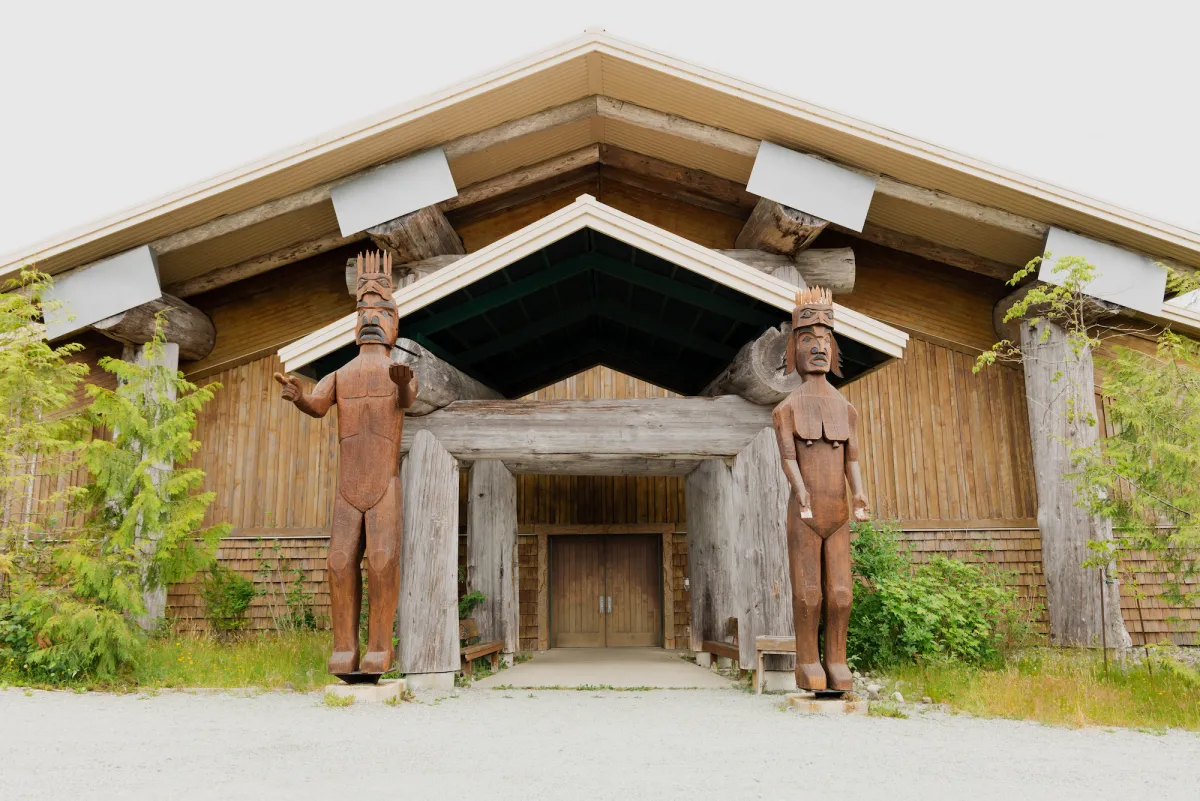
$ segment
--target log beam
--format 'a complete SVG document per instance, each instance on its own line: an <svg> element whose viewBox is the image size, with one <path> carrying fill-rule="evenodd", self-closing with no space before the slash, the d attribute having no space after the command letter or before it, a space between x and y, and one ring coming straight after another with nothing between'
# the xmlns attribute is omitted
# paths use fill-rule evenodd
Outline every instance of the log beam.
<svg viewBox="0 0 1200 801"><path fill-rule="evenodd" d="M678 474L702 459L734 457L762 428L770 425L771 409L736 397L608 400L498 401L459 401L430 414L408 420L404 428L403 450L407 451L419 431L429 430L454 457L466 461L489 459L501 460L515 472L525 472L530 465L538 472L553 472L553 465L568 465L571 472L617 475L634 463L661 464L663 471Z"/></svg>
<svg viewBox="0 0 1200 801"><path fill-rule="evenodd" d="M407 414L414 417L428 414L460 400L498 400L503 397L500 393L463 373L413 340L402 338L397 341L398 347L392 350L393 362L408 364L416 374L418 381L418 396Z"/></svg>
<svg viewBox="0 0 1200 801"><path fill-rule="evenodd" d="M1108 584L1103 583L1098 569L1081 567L1090 554L1088 542L1112 540L1111 520L1091 514L1079 505L1075 487L1068 475L1075 469L1071 454L1077 449L1092 449L1098 440L1097 428L1085 421L1096 414L1093 364L1090 349L1073 356L1064 328L1044 320L1036 324L1020 323L1020 335L1038 502L1037 520L1041 536L1041 554L1046 587L1050 645L1096 647L1106 641L1108 647L1127 647L1132 643L1121 616L1119 588L1111 571Z"/></svg>
<svg viewBox="0 0 1200 801"><path fill-rule="evenodd" d="M856 278L856 260L852 247L838 248L814 248L803 251L791 257L759 250L730 249L716 251L756 270L770 274L793 283L797 283L791 269L799 274L804 286L819 286L831 290L835 297L852 293Z"/></svg>
<svg viewBox="0 0 1200 801"><path fill-rule="evenodd" d="M517 570L517 494L515 477L499 461L479 460L471 467L468 480L466 581L469 589L481 591L486 598L473 614L483 641L503 640L505 655L519 652L519 604Z"/></svg>
<svg viewBox="0 0 1200 801"><path fill-rule="evenodd" d="M860 233L833 224L832 229L872 243L1003 281L1009 281L1022 265L1010 265L960 249L942 245L920 237L884 228L868 222ZM1040 245L1033 245L1035 251Z"/></svg>
<svg viewBox="0 0 1200 801"><path fill-rule="evenodd" d="M166 312L165 339L178 346L179 356L185 360L195 360L205 358L212 350L215 343L215 327L207 314L176 297L165 294L157 299L96 322L92 326L95 330L119 342L129 345L143 345L153 339L156 317L159 313Z"/></svg>
<svg viewBox="0 0 1200 801"><path fill-rule="evenodd" d="M793 256L809 247L829 223L824 220L765 198L760 198L734 243L737 249L755 249L789 256Z"/></svg>
<svg viewBox="0 0 1200 801"><path fill-rule="evenodd" d="M801 384L799 374L785 374L785 352L790 333L790 325L785 324L779 328L771 328L758 337L744 345L727 368L699 394L706 396L737 395L753 403L773 407Z"/></svg>
<svg viewBox="0 0 1200 801"><path fill-rule="evenodd" d="M420 261L438 256L466 254L463 243L441 210L435 206L429 206L367 229L367 233L378 246L391 253L396 265Z"/></svg>
<svg viewBox="0 0 1200 801"><path fill-rule="evenodd" d="M192 278L169 285L164 290L177 297L186 298L219 288L315 256L334 250L340 247L368 239L364 232L347 237L332 234L288 246L269 253L230 266L217 269Z"/></svg>
<svg viewBox="0 0 1200 801"><path fill-rule="evenodd" d="M406 674L433 674L452 677L459 666L457 567L459 499L459 468L456 461L428 431L416 435L411 450L401 463L402 502L401 589L396 618L397 664L399 671Z"/></svg>

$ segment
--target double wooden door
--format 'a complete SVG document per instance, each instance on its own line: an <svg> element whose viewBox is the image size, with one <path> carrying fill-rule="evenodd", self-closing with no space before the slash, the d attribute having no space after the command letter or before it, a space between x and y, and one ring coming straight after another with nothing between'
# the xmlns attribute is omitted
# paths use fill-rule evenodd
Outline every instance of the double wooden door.
<svg viewBox="0 0 1200 801"><path fill-rule="evenodd" d="M659 646L662 642L661 539L656 535L565 535L550 538L550 587L551 647L610 647Z"/></svg>

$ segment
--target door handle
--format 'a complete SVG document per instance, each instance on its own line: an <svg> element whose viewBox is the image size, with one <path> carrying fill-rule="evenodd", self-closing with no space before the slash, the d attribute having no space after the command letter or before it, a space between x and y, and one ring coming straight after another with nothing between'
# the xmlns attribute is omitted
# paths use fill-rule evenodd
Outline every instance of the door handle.
<svg viewBox="0 0 1200 801"><path fill-rule="evenodd" d="M612 613L612 597L608 595L607 600L607 613L610 614Z"/></svg>
<svg viewBox="0 0 1200 801"><path fill-rule="evenodd" d="M601 615L605 614L605 599L603 595L599 596L599 612Z"/></svg>

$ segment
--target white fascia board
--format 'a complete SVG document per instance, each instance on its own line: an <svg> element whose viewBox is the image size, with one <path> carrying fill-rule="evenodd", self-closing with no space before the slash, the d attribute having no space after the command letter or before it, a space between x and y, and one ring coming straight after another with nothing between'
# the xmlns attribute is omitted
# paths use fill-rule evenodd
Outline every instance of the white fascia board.
<svg viewBox="0 0 1200 801"><path fill-rule="evenodd" d="M764 140L760 145L747 186L747 191L855 231L862 231L876 186L877 178L850 170L825 160L801 153Z"/></svg>
<svg viewBox="0 0 1200 801"><path fill-rule="evenodd" d="M57 278L48 294L47 300L59 303L59 307L49 312L45 321L47 336L51 341L79 331L94 323L161 297L156 257L153 249L146 245L117 255Z"/></svg>
<svg viewBox="0 0 1200 801"><path fill-rule="evenodd" d="M459 260L455 264L397 291L394 295L400 317L404 317L583 228L589 228L692 271L790 314L794 306L796 286L741 264L735 260L596 201L591 195L582 195L576 202ZM279 350L279 355L286 371L294 371L318 358L353 342L356 317L353 313ZM835 304L838 332L893 357L901 358L909 335L862 314Z"/></svg>
<svg viewBox="0 0 1200 801"><path fill-rule="evenodd" d="M1147 314L1157 316L1163 313L1167 271L1149 257L1052 226L1047 235L1044 251L1049 257L1042 260L1038 276L1039 280L1056 285L1063 285L1066 275L1055 270L1062 257L1083 257L1096 268L1096 276L1083 291L1090 295Z"/></svg>
<svg viewBox="0 0 1200 801"><path fill-rule="evenodd" d="M456 196L457 191L444 150L438 147L417 153L386 165L352 181L333 187L330 194L342 237L350 236L382 223Z"/></svg>

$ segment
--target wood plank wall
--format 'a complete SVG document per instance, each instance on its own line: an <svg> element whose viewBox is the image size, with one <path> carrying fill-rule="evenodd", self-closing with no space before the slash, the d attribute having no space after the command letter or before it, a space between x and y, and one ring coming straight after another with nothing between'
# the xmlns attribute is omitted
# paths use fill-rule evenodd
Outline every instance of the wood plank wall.
<svg viewBox="0 0 1200 801"><path fill-rule="evenodd" d="M975 377L969 369L976 353L992 344L991 307L1007 291L1002 283L827 231L818 247L854 246L859 277L856 291L838 301L914 334L908 357L864 377L844 390L871 425L864 425L863 454L869 496L879 517L901 522L919 560L937 552L1000 563L1017 572L1024 594L1034 601L1044 596L1023 386L1018 372L1002 368ZM226 520L240 527L275 527L285 536L327 526L336 468L335 413L320 423L284 407L269 376L277 367L274 349L353 310L341 267L351 247L192 299L218 322L218 346L206 361L184 366L192 377L220 380L226 387L200 421L199 438L206 443L196 462L210 472L208 486L219 494L209 520ZM676 477L519 477L518 515L521 523L600 524L659 522L676 524L677 587L682 588L687 559L682 480ZM468 251L473 251L568 204L585 190L619 209L709 247L732 247L742 220L610 181L592 179L483 219L455 221ZM662 397L666 391L599 366L531 394L540 398ZM522 643L536 642L536 610L528 610L532 581L536 582L536 538L519 540ZM678 637L687 636L687 596L677 588L675 616ZM1156 621L1170 612L1143 602L1147 633L1168 626ZM244 550L222 550L223 557L238 565ZM324 557L309 554L314 571ZM1131 630L1136 612L1125 609ZM189 620L201 612L187 605Z"/></svg>

